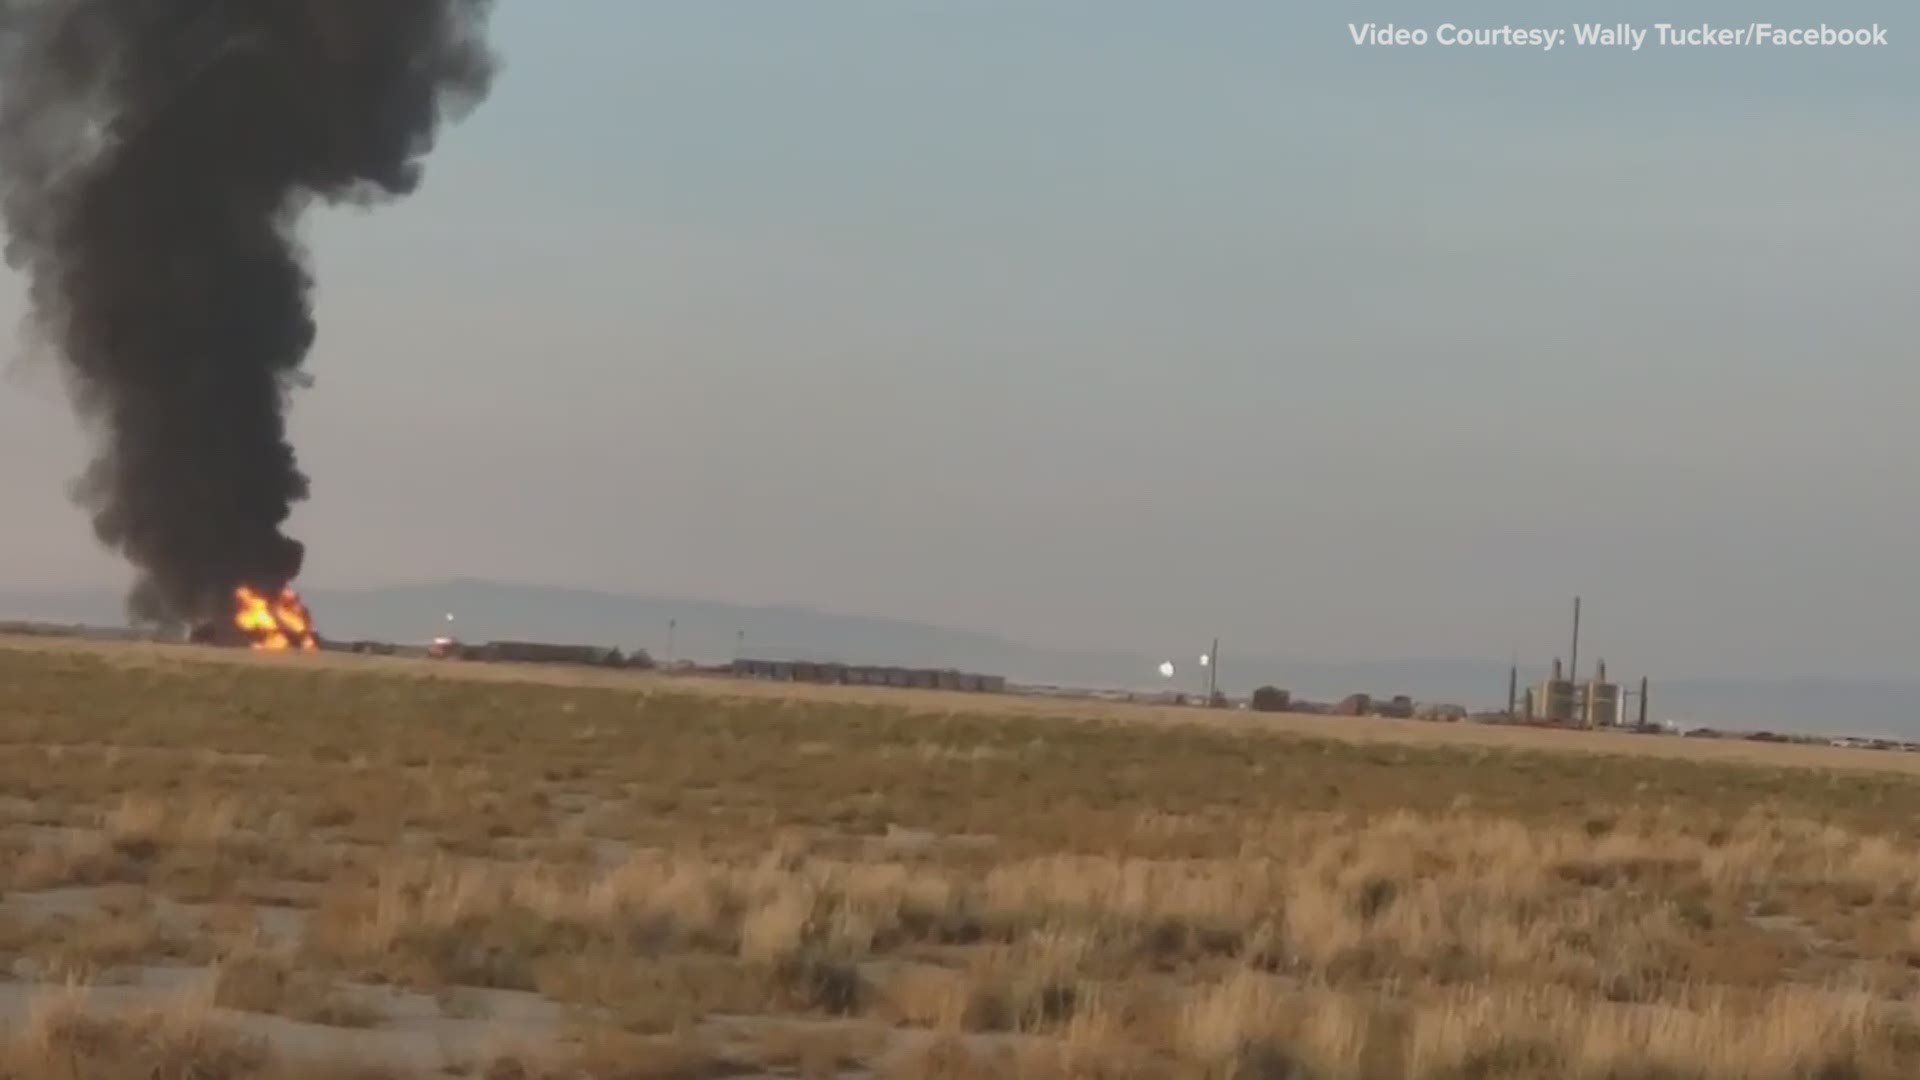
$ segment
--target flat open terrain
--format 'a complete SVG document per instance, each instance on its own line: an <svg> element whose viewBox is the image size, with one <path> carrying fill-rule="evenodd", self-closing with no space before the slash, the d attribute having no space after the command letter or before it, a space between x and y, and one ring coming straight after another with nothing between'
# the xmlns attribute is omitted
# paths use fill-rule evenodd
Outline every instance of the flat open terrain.
<svg viewBox="0 0 1920 1080"><path fill-rule="evenodd" d="M1920 1074L1920 755L1127 707L897 691L759 686L619 674L22 641L0 644L0 1078L73 1080L464 1076L537 1080L746 1076L1000 1077L1909 1077Z"/></svg>

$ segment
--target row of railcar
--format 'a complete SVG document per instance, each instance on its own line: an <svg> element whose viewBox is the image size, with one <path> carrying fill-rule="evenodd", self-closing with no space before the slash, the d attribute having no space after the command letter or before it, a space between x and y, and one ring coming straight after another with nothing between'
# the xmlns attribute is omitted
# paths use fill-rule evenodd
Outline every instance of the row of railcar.
<svg viewBox="0 0 1920 1080"><path fill-rule="evenodd" d="M945 669L931 669L798 661L741 659L733 662L731 670L734 676L772 681L848 685L862 685L988 693L1005 692L1005 677Z"/></svg>

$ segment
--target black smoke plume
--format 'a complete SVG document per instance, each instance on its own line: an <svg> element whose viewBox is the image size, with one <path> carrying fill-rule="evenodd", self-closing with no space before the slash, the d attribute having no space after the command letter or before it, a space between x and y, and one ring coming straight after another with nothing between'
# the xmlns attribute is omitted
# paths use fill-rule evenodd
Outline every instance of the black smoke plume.
<svg viewBox="0 0 1920 1080"><path fill-rule="evenodd" d="M32 306L28 333L62 362L77 410L98 433L98 454L74 488L101 542L123 553L139 573L128 607L139 620L175 625L225 615L240 584L275 593L300 573L305 548L282 529L309 487L286 433L289 393L307 380L301 367L316 336L306 255L296 231L304 210L316 202L364 205L412 193L440 126L475 106L489 90L495 64L483 36L491 0L0 0L0 212L8 232L7 262L27 276Z"/></svg>

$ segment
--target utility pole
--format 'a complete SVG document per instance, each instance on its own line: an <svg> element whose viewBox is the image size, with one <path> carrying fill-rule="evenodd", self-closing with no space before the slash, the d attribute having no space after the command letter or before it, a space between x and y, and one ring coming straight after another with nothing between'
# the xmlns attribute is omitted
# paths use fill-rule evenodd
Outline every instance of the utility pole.
<svg viewBox="0 0 1920 1080"><path fill-rule="evenodd" d="M1518 695L1517 666L1517 654L1510 664L1506 711L1506 716L1510 721L1514 718Z"/></svg>
<svg viewBox="0 0 1920 1080"><path fill-rule="evenodd" d="M670 668L674 661L675 635L678 620L670 617L668 628L666 658L667 664Z"/></svg>
<svg viewBox="0 0 1920 1080"><path fill-rule="evenodd" d="M744 658L745 630L736 630L736 646L734 658L736 662Z"/></svg>
<svg viewBox="0 0 1920 1080"><path fill-rule="evenodd" d="M1572 644L1569 662L1568 680L1577 684L1579 680L1578 655L1580 628L1581 599L1576 595L1573 605L1573 617Z"/></svg>
<svg viewBox="0 0 1920 1080"><path fill-rule="evenodd" d="M1217 636L1213 639L1209 659L1208 670L1209 674L1207 702L1208 707L1212 707L1216 699L1217 689L1217 675L1219 668L1219 640Z"/></svg>
<svg viewBox="0 0 1920 1080"><path fill-rule="evenodd" d="M1648 721L1648 680L1646 676L1641 676L1638 703L1638 726L1644 729Z"/></svg>

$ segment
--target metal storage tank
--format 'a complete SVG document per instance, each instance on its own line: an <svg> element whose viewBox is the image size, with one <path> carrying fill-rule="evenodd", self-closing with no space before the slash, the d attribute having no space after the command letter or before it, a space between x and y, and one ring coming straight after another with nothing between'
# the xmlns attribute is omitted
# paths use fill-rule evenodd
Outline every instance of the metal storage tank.
<svg viewBox="0 0 1920 1080"><path fill-rule="evenodd" d="M1571 681L1549 679L1542 685L1539 697L1541 705L1541 718L1550 722L1570 722L1574 719L1575 703L1575 687Z"/></svg>
<svg viewBox="0 0 1920 1080"><path fill-rule="evenodd" d="M1555 659L1551 676L1541 684L1536 700L1540 717L1547 722L1570 723L1575 719L1575 686L1573 682L1565 678L1561 662Z"/></svg>
<svg viewBox="0 0 1920 1080"><path fill-rule="evenodd" d="M1588 685L1586 691L1586 712L1585 721L1588 727L1610 726L1618 722L1621 697L1620 686L1607 680L1605 664L1603 660L1597 665L1594 679Z"/></svg>

